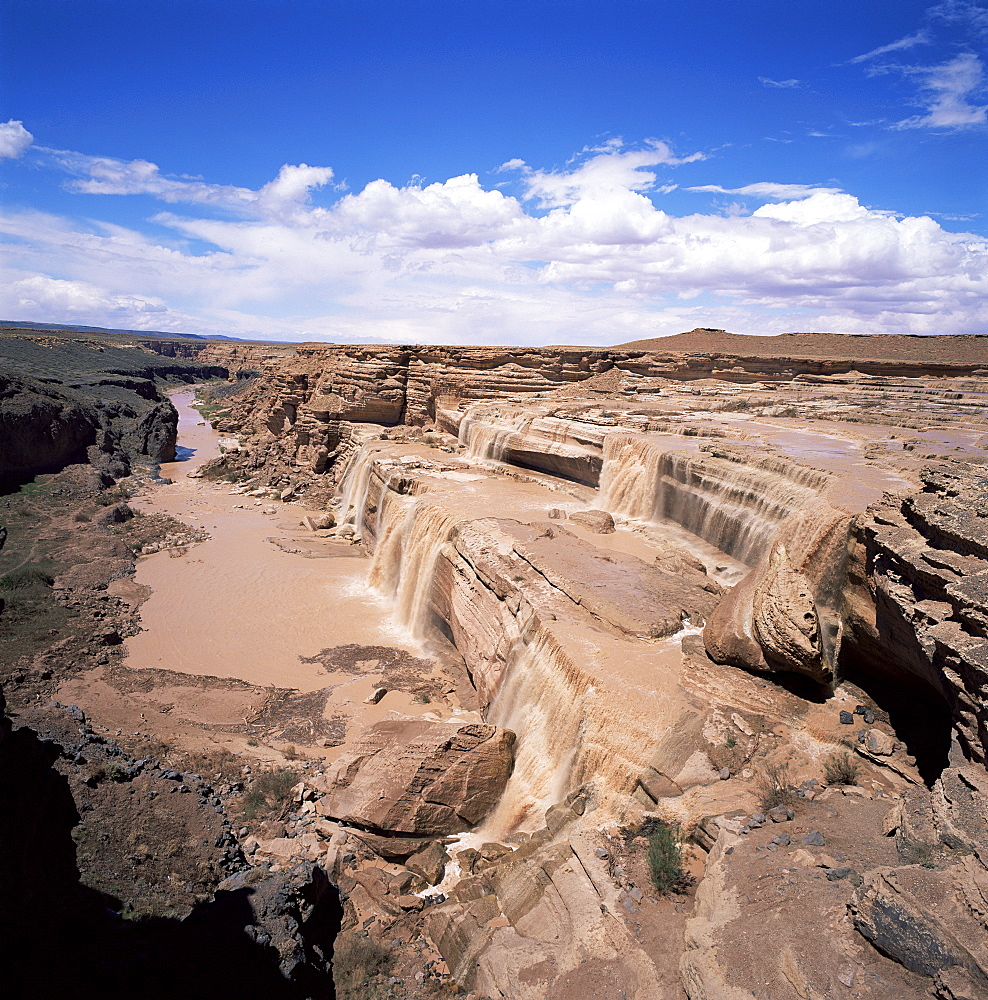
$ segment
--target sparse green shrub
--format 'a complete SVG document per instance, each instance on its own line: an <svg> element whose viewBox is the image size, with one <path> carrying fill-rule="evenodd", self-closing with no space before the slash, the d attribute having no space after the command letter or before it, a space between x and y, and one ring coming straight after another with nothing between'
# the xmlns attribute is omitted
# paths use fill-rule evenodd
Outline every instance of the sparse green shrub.
<svg viewBox="0 0 988 1000"><path fill-rule="evenodd" d="M916 841L908 840L899 846L899 855L906 864L917 864L929 869L936 868L936 858L933 847L927 843Z"/></svg>
<svg viewBox="0 0 988 1000"><path fill-rule="evenodd" d="M42 588L50 588L54 581L53 576L42 567L35 565L28 565L9 572L0 578L0 591L19 591L36 590Z"/></svg>
<svg viewBox="0 0 988 1000"><path fill-rule="evenodd" d="M717 405L715 409L720 412L734 412L746 410L751 407L751 400L745 396L739 398L731 399Z"/></svg>
<svg viewBox="0 0 988 1000"><path fill-rule="evenodd" d="M788 808L794 808L797 798L789 773L788 764L780 765L766 765L763 778L759 788L760 796L760 807L764 811L780 806Z"/></svg>
<svg viewBox="0 0 988 1000"><path fill-rule="evenodd" d="M106 507L125 502L131 498L131 491L126 487L120 484L116 484L101 491L95 501L101 506Z"/></svg>
<svg viewBox="0 0 988 1000"><path fill-rule="evenodd" d="M647 856L651 878L656 889L663 893L681 891L690 883L682 861L681 850L682 836L680 826L673 824L668 824L659 820L653 820L648 823L644 831L648 844Z"/></svg>
<svg viewBox="0 0 988 1000"><path fill-rule="evenodd" d="M110 760L104 767L104 775L106 779L117 782L123 781L127 776L127 768L118 761Z"/></svg>
<svg viewBox="0 0 988 1000"><path fill-rule="evenodd" d="M285 769L265 773L257 777L243 799L243 814L245 819L251 820L282 805L290 792L299 779L297 772Z"/></svg>
<svg viewBox="0 0 988 1000"><path fill-rule="evenodd" d="M847 750L831 754L824 763L825 778L828 784L835 785L855 785L860 772L860 767Z"/></svg>
<svg viewBox="0 0 988 1000"><path fill-rule="evenodd" d="M733 731L728 730L725 739L725 746L730 749L733 749L737 744L737 737Z"/></svg>

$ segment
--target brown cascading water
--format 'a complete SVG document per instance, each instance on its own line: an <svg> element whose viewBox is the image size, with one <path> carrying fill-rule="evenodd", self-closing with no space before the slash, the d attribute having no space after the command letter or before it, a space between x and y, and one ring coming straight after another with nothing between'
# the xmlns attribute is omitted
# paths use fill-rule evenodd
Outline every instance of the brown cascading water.
<svg viewBox="0 0 988 1000"><path fill-rule="evenodd" d="M515 762L510 781L495 811L487 820L484 827L499 832L523 828L529 818L539 824L547 807L561 800L572 787L572 772L581 740L583 694L587 685L570 663L564 661L559 647L549 643L547 633L538 631L528 640L520 639L513 648L497 694L486 712L486 721L516 733Z"/></svg>
<svg viewBox="0 0 988 1000"><path fill-rule="evenodd" d="M436 565L457 519L449 511L431 502L427 495L408 499L385 489L378 511L379 533L369 576L370 585L393 600L395 619L420 639L424 638L428 623Z"/></svg>
<svg viewBox="0 0 988 1000"><path fill-rule="evenodd" d="M782 523L817 498L828 477L824 474L779 460L766 469L764 459L755 466L720 456L669 451L644 436L613 434L605 439L601 491L602 503L608 511L648 522L670 519L729 555L751 565L765 553Z"/></svg>
<svg viewBox="0 0 988 1000"><path fill-rule="evenodd" d="M341 484L340 523L352 523L358 534L363 534L364 518L367 505L367 499L377 450L369 443L365 443L351 458Z"/></svg>
<svg viewBox="0 0 988 1000"><path fill-rule="evenodd" d="M375 494L375 483L381 483L375 530L366 532L375 544L369 584L392 602L396 621L424 640L433 613L441 613L487 704L485 720L516 733L515 768L501 802L483 830L498 839L514 829L534 829L543 823L545 810L582 785L593 785L598 804L609 803L619 813L670 719L665 686L674 684L680 658L676 639L662 640L643 649L639 640L600 629L586 622L572 599L546 580L534 581L519 595L510 543L504 546L495 521L466 517L443 493L416 489L425 477L410 477L393 457L366 449L344 487L357 502ZM507 646L502 670L492 670L491 651L503 643ZM365 513L358 509L353 523L365 523ZM362 464L374 466L368 474Z"/></svg>
<svg viewBox="0 0 988 1000"><path fill-rule="evenodd" d="M479 404L468 409L460 423L458 439L467 449L468 457L475 460L504 461L507 453L511 437L527 428L533 418L532 413L505 411L492 407L488 404ZM483 418L474 414L478 410L483 410Z"/></svg>

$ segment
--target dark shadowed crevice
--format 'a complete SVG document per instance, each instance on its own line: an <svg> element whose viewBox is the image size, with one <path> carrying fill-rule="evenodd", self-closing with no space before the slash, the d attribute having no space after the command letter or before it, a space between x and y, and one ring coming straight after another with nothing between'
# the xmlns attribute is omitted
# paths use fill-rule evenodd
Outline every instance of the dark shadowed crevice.
<svg viewBox="0 0 988 1000"><path fill-rule="evenodd" d="M843 679L859 687L873 701L877 708L888 715L888 720L896 735L905 745L908 753L915 758L920 775L928 786L933 784L948 765L952 733L952 713L946 701L936 689L922 680L904 671L892 675L870 660L854 656L847 656L843 665Z"/></svg>

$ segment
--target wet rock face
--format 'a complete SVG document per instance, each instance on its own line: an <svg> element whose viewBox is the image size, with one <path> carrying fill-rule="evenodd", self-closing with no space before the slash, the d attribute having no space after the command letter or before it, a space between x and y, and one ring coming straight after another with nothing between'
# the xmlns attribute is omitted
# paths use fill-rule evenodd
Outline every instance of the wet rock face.
<svg viewBox="0 0 988 1000"><path fill-rule="evenodd" d="M418 835L440 835L461 831L479 822L499 799L511 771L514 733L490 725L472 724L458 726L424 721L397 720L384 722L370 728L351 752L343 756L326 776L323 810L330 817L377 831Z"/></svg>
<svg viewBox="0 0 988 1000"><path fill-rule="evenodd" d="M766 557L731 591L712 614L703 634L707 653L714 661L758 672L785 672L803 675L821 684L831 684L838 649L825 641L824 631L834 623L826 618L839 597L850 517L820 500L782 526Z"/></svg>

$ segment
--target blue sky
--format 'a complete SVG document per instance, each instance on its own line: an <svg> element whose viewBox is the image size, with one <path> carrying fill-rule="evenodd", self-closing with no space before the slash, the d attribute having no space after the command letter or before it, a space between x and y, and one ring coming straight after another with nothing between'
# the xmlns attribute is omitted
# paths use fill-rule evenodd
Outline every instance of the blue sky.
<svg viewBox="0 0 988 1000"><path fill-rule="evenodd" d="M812 0L457 0L249 0L4 0L0 11L0 146L3 203L0 318L282 339L529 344L610 344L710 325L748 334L809 330L927 333L988 332L988 86L988 4L983 0Z"/></svg>

